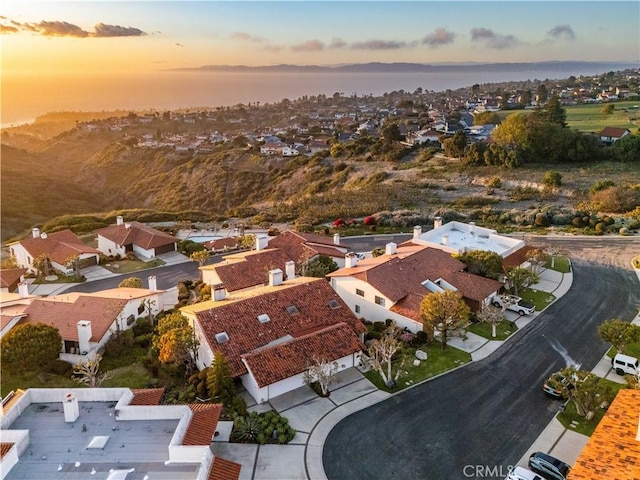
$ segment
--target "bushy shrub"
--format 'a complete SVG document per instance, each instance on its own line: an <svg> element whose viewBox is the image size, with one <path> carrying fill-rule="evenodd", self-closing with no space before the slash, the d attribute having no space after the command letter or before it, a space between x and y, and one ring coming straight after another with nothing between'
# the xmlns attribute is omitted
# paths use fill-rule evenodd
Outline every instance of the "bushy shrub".
<svg viewBox="0 0 640 480"><path fill-rule="evenodd" d="M385 330L386 326L385 322L379 321L377 321L373 323L373 331L379 332L383 332Z"/></svg>
<svg viewBox="0 0 640 480"><path fill-rule="evenodd" d="M488 183L488 187L493 188L501 188L502 186L502 182L500 178L498 177L493 177Z"/></svg>
<svg viewBox="0 0 640 480"><path fill-rule="evenodd" d="M381 332L376 331L372 331L365 334L365 342L369 340L380 340L382 336Z"/></svg>
<svg viewBox="0 0 640 480"><path fill-rule="evenodd" d="M149 347L151 344L153 336L153 333L147 333L135 337L134 342L135 345L145 348Z"/></svg>
<svg viewBox="0 0 640 480"><path fill-rule="evenodd" d="M416 334L413 341L413 345L416 346L424 345L428 343L430 339L427 333L421 330L417 332L416 333Z"/></svg>
<svg viewBox="0 0 640 480"><path fill-rule="evenodd" d="M121 331L114 333L104 346L104 354L111 356L119 356L123 354L134 345L134 338L133 331L129 330L125 331Z"/></svg>
<svg viewBox="0 0 640 480"><path fill-rule="evenodd" d="M59 359L57 359L52 362L49 365L48 371L53 374L62 376L69 377L73 374L73 366L69 363Z"/></svg>
<svg viewBox="0 0 640 480"><path fill-rule="evenodd" d="M287 419L272 411L262 413L250 412L248 415L236 417L231 435L232 441L244 443L261 443L259 444L273 443L286 444L292 440L297 432L290 426Z"/></svg>
<svg viewBox="0 0 640 480"><path fill-rule="evenodd" d="M376 221L376 220L375 216L369 215L371 216L366 216L363 221L364 225L368 226L372 226L375 225Z"/></svg>
<svg viewBox="0 0 640 480"><path fill-rule="evenodd" d="M153 332L153 326L149 320L145 318L139 318L136 323L132 328L133 333L135 337L151 333Z"/></svg>

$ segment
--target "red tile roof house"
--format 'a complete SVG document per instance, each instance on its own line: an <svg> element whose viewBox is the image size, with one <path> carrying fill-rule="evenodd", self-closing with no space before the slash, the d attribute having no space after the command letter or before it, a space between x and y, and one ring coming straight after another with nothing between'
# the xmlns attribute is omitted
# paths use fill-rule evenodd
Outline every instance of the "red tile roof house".
<svg viewBox="0 0 640 480"><path fill-rule="evenodd" d="M627 135L631 134L630 133L629 129L624 128L612 127L605 127L598 135L601 142L611 144Z"/></svg>
<svg viewBox="0 0 640 480"><path fill-rule="evenodd" d="M97 237L99 251L108 256L113 256L118 255L123 257L129 252L133 252L139 257L146 259L153 258L163 253L174 252L177 248L177 239L172 236L139 222L124 222L123 217L117 216L117 224L94 231Z"/></svg>
<svg viewBox="0 0 640 480"><path fill-rule="evenodd" d="M43 255L48 256L54 269L69 275L73 271L73 266L69 263L72 258L79 257L81 268L99 264L100 251L86 245L69 229L49 234L40 232L39 228L32 228L32 238L25 239L14 243L9 244L10 255L15 258L19 266L35 273L34 260Z"/></svg>
<svg viewBox="0 0 640 480"><path fill-rule="evenodd" d="M339 235L337 233L332 239L326 236L304 233L290 230L282 233L269 240L268 247L281 249L297 264L309 261L320 255L326 255L336 262L339 267L344 267L345 261L345 255L349 251L347 247L340 245Z"/></svg>
<svg viewBox="0 0 640 480"><path fill-rule="evenodd" d="M129 288L118 288L92 293L70 293L35 299L24 310L25 317L18 324L41 323L53 326L58 329L63 341L61 347L60 359L74 364L94 358L100 349L116 331L122 331L132 328L138 318L147 316L149 306L154 315L163 310L173 308L177 302L177 289L164 290Z"/></svg>
<svg viewBox="0 0 640 480"><path fill-rule="evenodd" d="M399 247L394 242L386 245L385 254L378 257L359 261L355 255L348 255L346 268L335 271L327 276L335 290L355 314L371 321L395 320L398 325L413 332L422 331L422 322L420 314L420 305L423 298L432 292L440 292L445 289L458 291L472 310L476 311L502 288L503 284L494 280L468 273L464 263L452 257L450 253L434 248L408 243Z"/></svg>
<svg viewBox="0 0 640 480"><path fill-rule="evenodd" d="M299 277L282 282L282 270L277 269L270 272L270 281L268 286L233 293L226 297L213 294L214 300L184 307L180 310L191 321L200 343L197 361L198 367L202 369L212 364L217 354L224 354L233 376L240 379L247 390L259 404L304 385L303 374L314 357L337 362L340 371L358 365L363 347L361 339L365 329L361 323L324 279Z"/></svg>
<svg viewBox="0 0 640 480"><path fill-rule="evenodd" d="M15 268L11 269L0 269L0 292L14 292L18 289L18 285L24 281L24 275L28 270L25 268Z"/></svg>
<svg viewBox="0 0 640 480"><path fill-rule="evenodd" d="M32 301L40 297L29 295L28 290L28 286L25 282L19 285L19 293L0 292L0 339L18 323L25 315L24 311Z"/></svg>
<svg viewBox="0 0 640 480"><path fill-rule="evenodd" d="M125 478L133 469L140 478L158 475L162 478L193 478L213 480L238 480L242 465L214 455L210 447L215 435L222 410L222 404L159 405L164 389L94 388L32 388L25 391L20 390L4 404L0 425L3 442L0 454L3 477L13 470L15 478L66 478L75 476L89 478L89 472L98 473L98 478L106 478L107 470L119 478ZM40 462L30 461L35 450ZM59 442L68 435L63 450ZM92 445L101 440L100 446Z"/></svg>

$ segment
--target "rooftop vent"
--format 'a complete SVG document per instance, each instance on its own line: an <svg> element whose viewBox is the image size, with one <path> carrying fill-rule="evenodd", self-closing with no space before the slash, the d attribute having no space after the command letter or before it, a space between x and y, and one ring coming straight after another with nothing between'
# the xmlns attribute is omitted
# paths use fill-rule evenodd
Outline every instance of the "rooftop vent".
<svg viewBox="0 0 640 480"><path fill-rule="evenodd" d="M329 300L328 304L331 309L336 309L340 308L340 304L337 300L333 299L330 299L332 300Z"/></svg>
<svg viewBox="0 0 640 480"><path fill-rule="evenodd" d="M292 316L297 315L300 313L296 306L295 305L291 305L291 306L286 307L286 311Z"/></svg>
<svg viewBox="0 0 640 480"><path fill-rule="evenodd" d="M225 343L229 341L229 337L227 333L225 332L220 332L215 335L216 342L219 344L221 344Z"/></svg>
<svg viewBox="0 0 640 480"><path fill-rule="evenodd" d="M261 314L257 317L261 324L262 323L266 323L270 321L270 317L266 314Z"/></svg>

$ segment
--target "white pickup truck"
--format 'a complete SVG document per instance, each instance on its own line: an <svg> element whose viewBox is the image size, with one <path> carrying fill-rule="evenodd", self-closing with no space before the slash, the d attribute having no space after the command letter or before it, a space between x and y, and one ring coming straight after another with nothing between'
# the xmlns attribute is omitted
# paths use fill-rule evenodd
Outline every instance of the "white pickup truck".
<svg viewBox="0 0 640 480"><path fill-rule="evenodd" d="M518 313L521 315L529 315L535 312L535 305L531 303L526 301L519 297L514 295L495 295L492 299L492 304L498 308L502 308L505 302L507 305L507 309Z"/></svg>

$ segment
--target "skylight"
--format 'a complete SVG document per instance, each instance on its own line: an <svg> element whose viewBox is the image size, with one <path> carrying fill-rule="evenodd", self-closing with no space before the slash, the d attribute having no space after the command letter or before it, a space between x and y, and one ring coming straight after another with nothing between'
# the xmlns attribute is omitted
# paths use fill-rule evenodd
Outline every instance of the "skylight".
<svg viewBox="0 0 640 480"><path fill-rule="evenodd" d="M266 323L270 321L270 317L266 314L261 314L257 317L261 324L262 323Z"/></svg>
<svg viewBox="0 0 640 480"><path fill-rule="evenodd" d="M296 306L295 305L291 305L291 306L286 307L286 311L292 316L297 315L300 313Z"/></svg>
<svg viewBox="0 0 640 480"><path fill-rule="evenodd" d="M225 332L221 332L216 334L215 333L215 338L217 342L217 343L221 344L226 342L229 341L229 337L227 333Z"/></svg>
<svg viewBox="0 0 640 480"><path fill-rule="evenodd" d="M330 299L332 300L329 300L328 304L331 309L336 309L340 308L340 304L337 300L333 299Z"/></svg>

